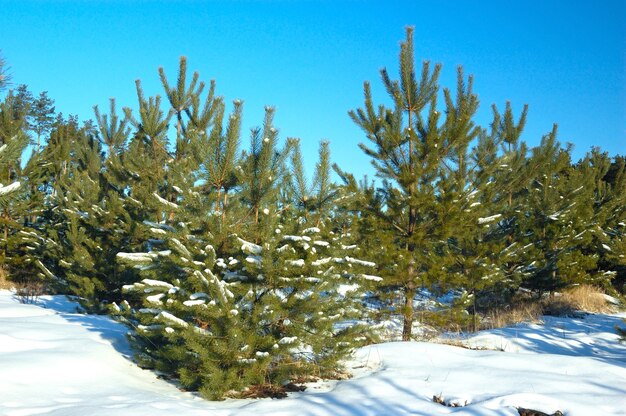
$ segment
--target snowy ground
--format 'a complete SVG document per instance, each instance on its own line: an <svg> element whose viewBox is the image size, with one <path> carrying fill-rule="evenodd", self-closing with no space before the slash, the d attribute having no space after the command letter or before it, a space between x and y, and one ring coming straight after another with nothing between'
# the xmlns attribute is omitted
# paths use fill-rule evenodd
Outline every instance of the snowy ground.
<svg viewBox="0 0 626 416"><path fill-rule="evenodd" d="M589 315L582 319L546 318L545 325L527 325L479 333L463 341L469 346L501 350L473 350L432 343L392 343L376 345L359 350L350 366L355 378L345 381L312 385L305 391L281 400L232 400L221 402L207 402L189 393L181 392L172 385L133 365L124 335L127 328L105 317L74 314L75 305L61 297L42 297L36 306L19 304L9 291L0 291L0 414L10 416L33 415L240 415L433 415L442 414L469 415L517 415L516 407L532 408L550 413L560 410L567 415L626 415L626 345L619 343L613 329L626 315ZM435 395L465 407L446 407L431 401Z"/></svg>

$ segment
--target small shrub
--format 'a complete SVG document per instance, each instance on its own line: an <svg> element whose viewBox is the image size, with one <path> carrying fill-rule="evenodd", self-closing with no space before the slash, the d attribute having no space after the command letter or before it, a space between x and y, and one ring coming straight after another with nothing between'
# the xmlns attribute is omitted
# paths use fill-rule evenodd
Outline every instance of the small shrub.
<svg viewBox="0 0 626 416"><path fill-rule="evenodd" d="M45 293L45 286L43 282L39 281L28 281L30 282L25 282L18 285L15 294L18 299L20 303L27 304L34 304L40 296Z"/></svg>

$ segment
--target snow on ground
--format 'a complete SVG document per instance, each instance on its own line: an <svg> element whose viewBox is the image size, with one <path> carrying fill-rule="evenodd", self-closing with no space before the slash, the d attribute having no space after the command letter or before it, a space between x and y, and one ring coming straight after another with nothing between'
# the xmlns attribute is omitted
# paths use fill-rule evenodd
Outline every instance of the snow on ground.
<svg viewBox="0 0 626 416"><path fill-rule="evenodd" d="M126 328L106 317L75 314L76 305L59 296L44 296L34 305L19 304L9 291L0 291L0 414L9 416L42 415L261 415L432 415L443 414L468 415L517 415L516 407L531 408L551 413L560 410L567 415L626 415L626 345L619 344L613 328L625 315L589 315L580 319L546 318L545 325L521 325L516 327L482 332L464 340L469 346L502 350L474 350L432 343L391 343L374 345L358 350L348 367L356 377L346 381L313 383L305 392L291 394L288 399L234 400L207 402L190 393L177 390L173 385L134 365L130 359L131 352L125 338ZM465 407L446 407L431 401L434 395Z"/></svg>

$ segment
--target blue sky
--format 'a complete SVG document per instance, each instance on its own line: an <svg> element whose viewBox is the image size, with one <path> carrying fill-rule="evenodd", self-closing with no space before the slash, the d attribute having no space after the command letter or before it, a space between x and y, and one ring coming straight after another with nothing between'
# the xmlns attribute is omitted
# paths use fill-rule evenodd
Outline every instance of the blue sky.
<svg viewBox="0 0 626 416"><path fill-rule="evenodd" d="M362 84L366 79L373 82L375 99L386 100L379 76L379 68L386 67L396 75L398 47L407 25L415 26L416 59L443 63L442 86L454 87L456 67L460 64L475 77L475 89L482 103L477 121L486 126L490 119L492 102L502 108L508 99L518 113L526 102L531 107L524 140L535 146L556 121L559 125L559 140L575 144L574 158L580 158L592 146L599 146L613 155L626 153L626 1L527 1L277 1L4 1L0 4L0 50L12 68L14 83L26 83L35 94L45 89L56 102L57 110L85 119L93 117L92 106L96 104L105 111L109 97L116 97L119 106L136 106L134 79L141 78L147 95L163 94L156 69L163 65L171 78L175 78L179 55L188 56L189 69L199 71L202 80L216 79L218 93L229 101L243 99L245 129L261 124L265 104L277 107L275 122L283 137L300 137L310 173L320 139L330 139L333 158L341 167L358 175L372 174L368 159L356 146L366 138L350 120L346 111L362 105Z"/></svg>

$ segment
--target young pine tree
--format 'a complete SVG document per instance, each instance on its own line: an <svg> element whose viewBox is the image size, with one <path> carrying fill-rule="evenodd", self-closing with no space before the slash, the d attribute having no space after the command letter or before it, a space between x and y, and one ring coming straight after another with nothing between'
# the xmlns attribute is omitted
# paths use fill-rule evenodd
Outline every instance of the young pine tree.
<svg viewBox="0 0 626 416"><path fill-rule="evenodd" d="M1 250L0 254L4 259L12 254L8 252L8 245L9 235L19 228L19 212L16 212L16 204L21 191L23 191L20 162L22 153L28 143L28 137L25 132L25 121L26 111L19 106L15 96L10 90L6 97L0 104L0 222L1 232L0 236Z"/></svg>
<svg viewBox="0 0 626 416"><path fill-rule="evenodd" d="M243 153L239 160L233 160L239 131L240 108L237 104L224 134L219 112L214 127L205 135L218 143L208 143L201 162L195 186L185 189L177 202L176 223L146 224L152 237L148 242L149 252L118 253L118 262L140 270L143 280L125 288L130 304L142 306L133 310L122 304L118 309L137 330L132 340L139 350L138 358L141 364L178 378L185 388L198 390L209 399L221 399L227 396L245 397L247 388L281 390L282 384L301 376L328 375L337 370L336 360L350 349L352 328L337 328L336 322L350 315L340 307L336 289L341 282L351 280L348 274L370 265L351 256L333 257L344 247L332 248L334 243L318 237L322 230L294 220L297 216L287 211L294 208L281 197L280 187L285 181L287 150L278 148L277 130L272 127L272 110L268 110L263 128L252 130L250 151Z"/></svg>
<svg viewBox="0 0 626 416"><path fill-rule="evenodd" d="M533 149L531 165L535 166L535 175L526 198L525 214L520 220L518 241L525 247L527 277L522 282L525 287L540 293L553 292L576 283L583 283L587 281L591 273L597 266L596 254L585 252L584 247L590 243L593 235L589 232L593 225L592 219L593 215L594 174L575 167L570 160L571 148L562 148L556 138L556 125L552 132L544 137L540 146Z"/></svg>
<svg viewBox="0 0 626 416"><path fill-rule="evenodd" d="M576 239L581 246L580 250L586 255L595 257L598 270L591 270L586 282L601 287L605 290L611 291L610 282L619 290L626 266L626 164L623 158L617 157L613 160L605 153L600 152L599 148L593 148L584 158L576 164L575 168L582 175L590 178L590 185L593 189L593 209L587 223L589 227L587 232L591 235L590 239Z"/></svg>
<svg viewBox="0 0 626 416"><path fill-rule="evenodd" d="M34 99L30 108L28 125L30 129L34 132L37 138L35 151L39 152L41 148L41 142L42 138L49 134L54 122L55 111L54 100L49 97L46 91L42 91L36 99Z"/></svg>
<svg viewBox="0 0 626 416"><path fill-rule="evenodd" d="M363 214L376 216L387 231L394 234L394 242L397 246L394 264L398 271L392 283L402 294L403 335L404 341L411 338L414 315L414 297L419 287L437 289L443 287L449 276L445 269L447 239L451 232L448 210L441 200L447 198L445 193L452 184L454 174L463 179L467 168L465 154L468 145L478 132L472 121L478 103L471 90L471 82L466 90L462 73L459 72L459 92L455 103L449 93L445 94L447 110L444 120L440 122L441 114L437 109L439 64L433 70L428 62L423 63L421 77L417 78L414 66L413 29L408 27L406 41L402 42L400 54L400 80L392 81L386 70L381 71L383 81L394 107L374 106L369 83L365 83L365 107L349 112L353 121L363 129L372 147L361 143L362 150L371 157L378 176L384 180L382 186L372 193ZM458 189L464 190L464 185L459 182ZM452 198L447 204L454 203Z"/></svg>

